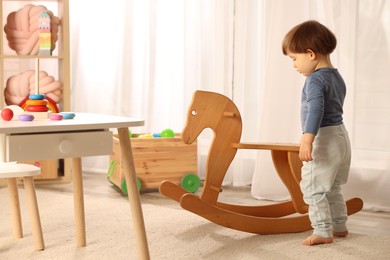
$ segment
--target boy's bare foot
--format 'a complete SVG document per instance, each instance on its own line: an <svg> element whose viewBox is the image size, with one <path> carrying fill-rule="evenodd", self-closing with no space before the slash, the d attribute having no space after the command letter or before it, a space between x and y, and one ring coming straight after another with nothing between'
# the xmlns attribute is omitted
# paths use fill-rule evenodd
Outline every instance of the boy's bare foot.
<svg viewBox="0 0 390 260"><path fill-rule="evenodd" d="M331 243L333 242L333 238L331 237L327 238L318 236L319 235L312 234L312 235L308 237L303 241L303 245L307 245L308 246L320 244Z"/></svg>
<svg viewBox="0 0 390 260"><path fill-rule="evenodd" d="M348 231L344 231L342 232L333 232L333 235L339 237L345 237L350 233Z"/></svg>

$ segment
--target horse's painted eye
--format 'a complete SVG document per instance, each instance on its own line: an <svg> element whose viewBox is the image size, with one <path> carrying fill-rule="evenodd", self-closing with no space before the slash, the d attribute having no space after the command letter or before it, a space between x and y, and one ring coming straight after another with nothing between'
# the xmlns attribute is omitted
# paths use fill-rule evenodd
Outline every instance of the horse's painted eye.
<svg viewBox="0 0 390 260"><path fill-rule="evenodd" d="M191 113L193 116L197 115L197 111L195 109L191 111Z"/></svg>

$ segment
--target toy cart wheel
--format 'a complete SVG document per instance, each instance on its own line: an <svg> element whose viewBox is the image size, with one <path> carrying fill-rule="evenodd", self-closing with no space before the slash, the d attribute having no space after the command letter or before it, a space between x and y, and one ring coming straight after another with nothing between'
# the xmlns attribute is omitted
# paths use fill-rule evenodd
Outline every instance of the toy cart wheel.
<svg viewBox="0 0 390 260"><path fill-rule="evenodd" d="M121 183L121 190L127 195L128 195L128 191L126 181L124 178ZM142 186L141 181L139 178L136 178L138 191L140 191Z"/></svg>
<svg viewBox="0 0 390 260"><path fill-rule="evenodd" d="M200 185L200 180L198 176L195 174L191 173L184 176L183 177L181 181L181 186L186 190L193 193L197 191L199 189Z"/></svg>

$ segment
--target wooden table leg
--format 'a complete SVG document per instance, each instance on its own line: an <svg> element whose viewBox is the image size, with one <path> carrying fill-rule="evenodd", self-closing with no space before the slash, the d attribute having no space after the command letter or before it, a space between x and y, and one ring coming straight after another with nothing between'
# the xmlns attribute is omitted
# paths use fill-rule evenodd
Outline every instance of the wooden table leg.
<svg viewBox="0 0 390 260"><path fill-rule="evenodd" d="M26 195L27 205L29 209L29 214L32 231L32 233L36 250L44 250L45 248L43 236L42 232L42 228L40 218L37 200L35 189L35 185L34 180L32 176L28 176L23 178Z"/></svg>
<svg viewBox="0 0 390 260"><path fill-rule="evenodd" d="M84 201L83 190L82 171L82 167L81 158L72 158L72 168L74 196L74 212L75 216L76 238L76 245L80 247L86 246L86 237L85 220Z"/></svg>
<svg viewBox="0 0 390 260"><path fill-rule="evenodd" d="M136 175L131 145L129 135L128 128L118 128L119 141L120 141L121 156L124 167L124 174L126 181L130 206L135 234L137 250L138 255L140 259L150 259L145 228L141 204L136 179Z"/></svg>
<svg viewBox="0 0 390 260"><path fill-rule="evenodd" d="M23 237L23 233L21 215L19 197L17 182L16 178L7 178L9 197L11 214L12 218L13 232L14 237L17 238L21 238Z"/></svg>

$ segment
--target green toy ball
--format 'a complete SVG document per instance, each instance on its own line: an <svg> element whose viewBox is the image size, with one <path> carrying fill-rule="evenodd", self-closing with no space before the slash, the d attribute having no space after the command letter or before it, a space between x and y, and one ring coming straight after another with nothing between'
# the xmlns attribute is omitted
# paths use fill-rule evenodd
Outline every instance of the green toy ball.
<svg viewBox="0 0 390 260"><path fill-rule="evenodd" d="M182 177L181 181L181 185L183 189L187 190L189 192L194 193L199 189L200 185L200 181L199 177L195 174L193 173L189 173Z"/></svg>
<svg viewBox="0 0 390 260"><path fill-rule="evenodd" d="M164 129L161 133L161 137L166 138L171 138L175 137L175 134L173 130L168 128L166 129Z"/></svg>

